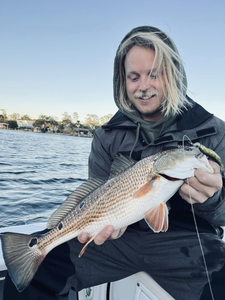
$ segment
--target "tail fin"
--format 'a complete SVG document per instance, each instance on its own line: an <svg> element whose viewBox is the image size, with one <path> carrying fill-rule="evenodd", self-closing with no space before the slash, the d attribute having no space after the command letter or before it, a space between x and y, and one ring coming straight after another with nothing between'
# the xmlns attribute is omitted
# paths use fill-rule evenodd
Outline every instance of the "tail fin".
<svg viewBox="0 0 225 300"><path fill-rule="evenodd" d="M8 232L0 235L1 236L3 255L9 274L18 291L22 291L28 286L39 267L45 256L39 249L37 243L38 239L38 235L28 235L24 234L12 233Z"/></svg>

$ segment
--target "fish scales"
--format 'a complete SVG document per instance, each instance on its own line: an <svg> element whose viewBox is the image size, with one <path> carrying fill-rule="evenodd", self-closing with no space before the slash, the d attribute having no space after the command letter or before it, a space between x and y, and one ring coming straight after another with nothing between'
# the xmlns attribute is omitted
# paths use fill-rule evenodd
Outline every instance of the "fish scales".
<svg viewBox="0 0 225 300"><path fill-rule="evenodd" d="M84 231L93 235L95 230L99 231L104 228L108 224L115 224L116 228L122 226L126 221L126 217L130 215L139 205L135 200L135 205L132 205L131 198L135 192L141 188L148 180L149 176L149 170L153 164L153 158L151 157L142 160L139 166L138 165L134 166L134 170L131 169L121 175L121 177L116 177L112 179L105 185L99 188L86 198L82 208L78 207L73 211L61 222L63 226L61 230L56 228L41 238L39 244L42 250L48 246L48 244L58 240L57 244L59 243L62 236L66 241L65 234L71 232L70 236L75 237ZM137 180L132 180L134 178Z"/></svg>
<svg viewBox="0 0 225 300"><path fill-rule="evenodd" d="M91 223L94 224L94 222L100 219L105 219L104 224L108 222L112 222L113 218L121 219L122 213L126 216L127 212L122 207L131 206L130 199L135 192L143 185L147 182L148 178L149 170L148 160L149 160L151 165L153 160L147 159L142 162L142 166L132 171L131 169L124 173L118 178L118 177L112 179L105 185L101 187L96 191L85 199L84 204L81 209L78 206L63 222L65 227L66 223L71 227L71 219L76 221L74 227L77 231L80 229L82 230ZM138 178L134 183L132 179L133 177Z"/></svg>

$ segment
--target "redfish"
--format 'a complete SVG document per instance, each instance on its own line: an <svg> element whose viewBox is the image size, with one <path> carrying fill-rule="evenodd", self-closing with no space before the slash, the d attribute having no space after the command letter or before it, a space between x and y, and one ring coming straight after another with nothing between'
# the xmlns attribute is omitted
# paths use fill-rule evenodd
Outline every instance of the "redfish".
<svg viewBox="0 0 225 300"><path fill-rule="evenodd" d="M136 162L129 158L119 155L114 161L112 165L110 178L106 181L96 178L90 178L73 192L57 210L53 214L48 221L47 228L51 230L44 234L33 234L29 235L14 233L5 233L1 234L2 247L4 259L10 276L18 290L21 291L25 289L32 279L44 258L52 249L65 242L76 237L83 232L88 233L90 238L88 242L83 248L79 256L83 254L87 246L102 229L107 225L113 225L116 230L127 226L144 218L147 223L154 232L166 232L168 228L168 208L166 203L177 191L183 183L184 179L193 176L195 169L201 168L210 173L214 172L208 161L206 156L196 147L183 147L169 150L155 154Z"/></svg>

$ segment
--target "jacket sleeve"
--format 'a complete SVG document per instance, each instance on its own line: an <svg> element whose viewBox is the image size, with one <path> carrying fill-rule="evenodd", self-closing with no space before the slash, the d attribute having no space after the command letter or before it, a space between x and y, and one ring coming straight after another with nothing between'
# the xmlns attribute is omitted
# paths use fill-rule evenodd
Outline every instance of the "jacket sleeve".
<svg viewBox="0 0 225 300"><path fill-rule="evenodd" d="M223 185L222 189L217 192L210 198L203 203L201 204L194 204L195 213L209 222L213 225L218 226L225 226L225 178L223 178ZM218 140L216 145L207 146L214 150L220 157L223 163L224 166L225 164L225 138L224 134L225 133L221 134Z"/></svg>
<svg viewBox="0 0 225 300"><path fill-rule="evenodd" d="M225 226L225 191L224 186L220 191L216 192L214 196L210 198L205 202L201 204L194 204L195 213L209 222L213 225L218 226Z"/></svg>
<svg viewBox="0 0 225 300"><path fill-rule="evenodd" d="M92 143L91 152L89 158L88 170L88 174L89 178L92 177L97 178L95 177L105 180L107 180L110 174L110 170L112 162L112 159L109 153L109 151L107 151L107 147L106 142L104 145L104 138L102 134L102 130L101 128L95 132L94 137Z"/></svg>

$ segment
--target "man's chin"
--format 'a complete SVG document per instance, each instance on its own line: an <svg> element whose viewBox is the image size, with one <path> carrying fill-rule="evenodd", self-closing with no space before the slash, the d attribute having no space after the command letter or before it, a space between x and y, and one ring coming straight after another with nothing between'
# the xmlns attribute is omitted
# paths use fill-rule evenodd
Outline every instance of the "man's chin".
<svg viewBox="0 0 225 300"><path fill-rule="evenodd" d="M163 118L163 115L160 108L156 108L158 109L145 111L143 110L139 110L141 115L144 120L149 121L157 121Z"/></svg>

